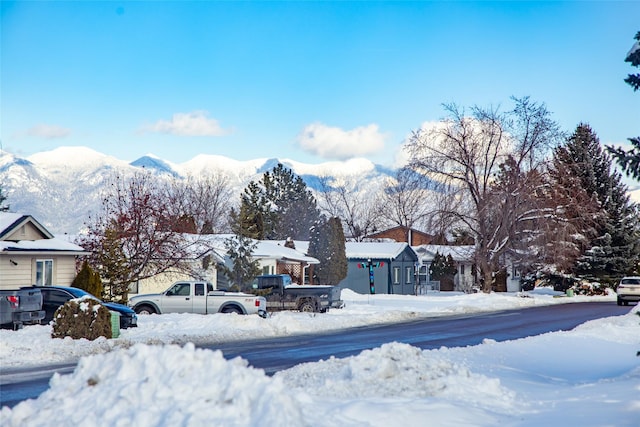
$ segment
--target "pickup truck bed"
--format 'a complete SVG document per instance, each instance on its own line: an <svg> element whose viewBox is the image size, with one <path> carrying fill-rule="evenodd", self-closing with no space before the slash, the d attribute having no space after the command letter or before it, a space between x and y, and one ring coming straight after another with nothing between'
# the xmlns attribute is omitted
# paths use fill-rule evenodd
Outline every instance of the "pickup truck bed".
<svg viewBox="0 0 640 427"><path fill-rule="evenodd" d="M42 295L40 290L23 288L16 290L4 290L0 291L0 324L3 328L9 325L14 329L19 329L25 324L32 324L39 323L45 317L45 313L42 309Z"/></svg>

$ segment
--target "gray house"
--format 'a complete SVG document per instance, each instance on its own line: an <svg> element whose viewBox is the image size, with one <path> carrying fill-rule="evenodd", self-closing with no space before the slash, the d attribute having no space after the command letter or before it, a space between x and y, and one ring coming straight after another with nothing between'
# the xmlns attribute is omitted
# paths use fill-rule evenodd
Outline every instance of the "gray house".
<svg viewBox="0 0 640 427"><path fill-rule="evenodd" d="M374 291L378 294L415 294L416 268L418 257L414 251L407 243L389 242L346 242L346 254L348 261L348 269L347 276L338 284L344 289L349 289L361 294L370 294L369 265L372 265Z"/></svg>

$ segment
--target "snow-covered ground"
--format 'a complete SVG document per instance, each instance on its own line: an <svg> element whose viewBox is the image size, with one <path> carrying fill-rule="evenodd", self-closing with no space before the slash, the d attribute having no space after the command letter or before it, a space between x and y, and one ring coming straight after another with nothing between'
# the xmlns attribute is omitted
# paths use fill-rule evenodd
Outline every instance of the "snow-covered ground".
<svg viewBox="0 0 640 427"><path fill-rule="evenodd" d="M3 427L76 425L89 426L438 426L640 426L640 356L640 319L637 306L630 307L627 315L588 322L571 331L553 333L507 342L485 341L482 345L424 351L406 344L390 343L346 359L334 359L299 365L270 377L238 357L227 362L219 351L196 349L193 343L216 342L303 333L436 316L598 300L615 301L615 297L554 297L553 292L541 290L523 294L430 294L426 296L360 295L344 290L345 308L322 314L283 312L264 320L256 316L183 314L140 316L139 327L122 331L118 339L92 341L50 338L50 326L31 326L19 331L0 330L0 365L4 368L81 360L73 374L52 377L50 388L39 397L0 411L0 423Z"/></svg>

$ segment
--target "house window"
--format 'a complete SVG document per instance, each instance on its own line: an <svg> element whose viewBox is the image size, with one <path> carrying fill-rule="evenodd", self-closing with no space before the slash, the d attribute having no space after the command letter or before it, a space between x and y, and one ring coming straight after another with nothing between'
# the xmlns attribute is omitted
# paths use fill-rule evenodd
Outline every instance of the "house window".
<svg viewBox="0 0 640 427"><path fill-rule="evenodd" d="M262 269L262 273L263 275L267 275L271 274L270 266L263 266Z"/></svg>
<svg viewBox="0 0 640 427"><path fill-rule="evenodd" d="M460 266L460 274L463 275L465 274L465 266L466 265L462 264Z"/></svg>
<svg viewBox="0 0 640 427"><path fill-rule="evenodd" d="M393 283L396 284L400 284L400 267L394 267L393 270Z"/></svg>
<svg viewBox="0 0 640 427"><path fill-rule="evenodd" d="M45 285L50 286L54 283L52 278L53 274L53 260L48 260L36 260L36 285L41 286Z"/></svg>
<svg viewBox="0 0 640 427"><path fill-rule="evenodd" d="M408 266L406 267L405 268L405 283L408 284L412 283L411 279L413 272L413 268L409 266Z"/></svg>
<svg viewBox="0 0 640 427"><path fill-rule="evenodd" d="M512 277L516 278L520 278L521 276L521 274L519 270L516 266L513 266L512 271Z"/></svg>

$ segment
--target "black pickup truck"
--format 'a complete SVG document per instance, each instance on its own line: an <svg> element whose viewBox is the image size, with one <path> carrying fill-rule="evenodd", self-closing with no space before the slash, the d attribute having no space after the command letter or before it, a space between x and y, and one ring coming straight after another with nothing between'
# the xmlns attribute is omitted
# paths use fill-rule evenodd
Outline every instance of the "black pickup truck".
<svg viewBox="0 0 640 427"><path fill-rule="evenodd" d="M253 292L267 299L267 311L296 310L307 312L325 312L332 308L340 308L344 305L341 299L341 288L337 286L305 285L301 285L293 284L290 276L286 274L279 274L275 275L262 275L257 277L252 284Z"/></svg>

